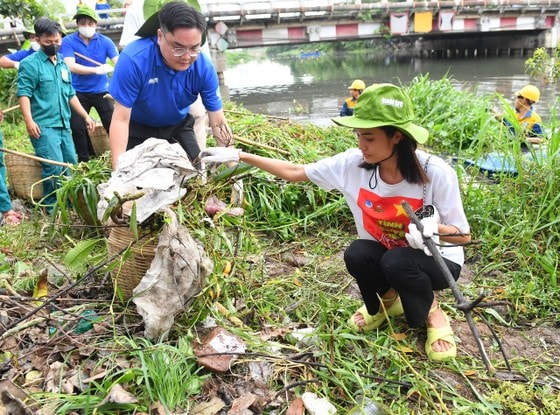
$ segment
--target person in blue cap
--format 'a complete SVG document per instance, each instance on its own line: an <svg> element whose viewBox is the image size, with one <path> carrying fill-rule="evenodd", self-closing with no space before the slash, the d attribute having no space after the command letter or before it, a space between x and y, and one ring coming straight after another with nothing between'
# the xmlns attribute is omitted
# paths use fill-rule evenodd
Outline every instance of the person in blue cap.
<svg viewBox="0 0 560 415"><path fill-rule="evenodd" d="M427 326L425 349L428 359L441 360L456 357L457 348L448 317L439 306L434 292L449 287L444 273L425 244L424 238L431 238L437 246L450 273L457 281L464 261L463 245L471 241L469 225L463 207L456 172L440 158L417 149L418 145L427 142L429 134L426 129L416 124L411 100L402 88L389 84L376 84L365 89L358 99L352 116L332 118L336 124L354 129L357 139L357 147L310 164L303 165L284 160L261 157L233 148L209 148L200 153L203 163L221 163L244 162L292 182L310 181L326 190L337 190L342 193L353 215L359 237L345 250L344 259L348 272L355 278L364 303L354 312L348 322L349 328L362 332L372 332L384 325L388 318L404 314L410 327ZM401 203L404 199L414 210L426 212L422 220L423 234L411 223Z"/></svg>
<svg viewBox="0 0 560 415"><path fill-rule="evenodd" d="M94 10L85 6L77 10L73 18L76 22L78 30L63 38L60 52L72 73L72 85L81 104L88 113L94 108L99 116L104 129L109 132L110 124L114 107L111 100L104 98L108 92L109 82L109 74L113 72L114 66L118 60L119 54L116 46L110 38L97 32L98 17ZM83 119L79 114L72 112L71 123L72 135L79 162L88 162L95 154L88 131ZM113 64L106 63L109 59Z"/></svg>

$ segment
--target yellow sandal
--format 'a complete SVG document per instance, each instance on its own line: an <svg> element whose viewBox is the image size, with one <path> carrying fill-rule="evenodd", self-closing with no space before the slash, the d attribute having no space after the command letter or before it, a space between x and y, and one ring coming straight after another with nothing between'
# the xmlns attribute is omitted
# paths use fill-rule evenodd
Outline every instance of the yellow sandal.
<svg viewBox="0 0 560 415"><path fill-rule="evenodd" d="M450 322L448 317L442 309L441 311L447 323L445 326L436 328L427 327L427 339L425 345L425 350L427 355L430 360L441 361L451 358L455 358L457 353L457 348ZM434 351L431 344L439 340L449 343L452 347L450 349L443 351ZM439 308L437 304L434 308L430 309L429 315Z"/></svg>
<svg viewBox="0 0 560 415"><path fill-rule="evenodd" d="M361 306L349 319L348 323L351 328L357 331L366 332L370 332L380 327L385 321L386 323L388 317L392 317L403 314L404 312L400 298L401 297L397 295L395 300L392 305L384 310L380 311L374 315L369 314L365 305ZM357 313L362 314L365 324L364 326L358 326L354 320L354 317Z"/></svg>

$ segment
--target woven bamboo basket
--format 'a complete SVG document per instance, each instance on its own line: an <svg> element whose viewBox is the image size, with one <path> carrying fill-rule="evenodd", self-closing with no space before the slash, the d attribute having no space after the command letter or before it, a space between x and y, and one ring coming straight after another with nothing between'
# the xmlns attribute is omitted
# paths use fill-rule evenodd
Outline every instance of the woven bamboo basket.
<svg viewBox="0 0 560 415"><path fill-rule="evenodd" d="M121 290L125 301L132 297L134 288L138 285L146 272L149 268L154 257L158 242L158 234L151 232L146 236L139 231L140 240L131 246L131 256L124 261L121 261L118 265L112 272L112 277L115 288ZM107 242L109 257L113 257L131 244L134 240L133 232L127 227L117 228L111 228Z"/></svg>
<svg viewBox="0 0 560 415"><path fill-rule="evenodd" d="M95 129L91 134L90 132L90 137L94 151L97 156L101 155L110 150L108 134L101 123L96 123Z"/></svg>
<svg viewBox="0 0 560 415"><path fill-rule="evenodd" d="M35 201L41 200L43 195L43 189L41 171L41 165L38 161L14 154L4 153L4 160L7 171L8 183L18 197Z"/></svg>

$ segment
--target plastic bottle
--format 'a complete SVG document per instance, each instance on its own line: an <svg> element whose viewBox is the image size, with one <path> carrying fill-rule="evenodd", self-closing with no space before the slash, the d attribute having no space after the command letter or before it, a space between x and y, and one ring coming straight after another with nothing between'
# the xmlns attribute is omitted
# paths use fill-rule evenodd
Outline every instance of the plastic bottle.
<svg viewBox="0 0 560 415"><path fill-rule="evenodd" d="M346 415L389 415L390 413L385 409L384 405L377 403L372 400L368 398L364 398L358 401L358 405L351 409Z"/></svg>

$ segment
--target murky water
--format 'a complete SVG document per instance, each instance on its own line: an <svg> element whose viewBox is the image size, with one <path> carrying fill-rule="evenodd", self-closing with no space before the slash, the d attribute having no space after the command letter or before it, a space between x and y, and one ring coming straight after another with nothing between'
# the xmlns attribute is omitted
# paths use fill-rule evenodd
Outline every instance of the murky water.
<svg viewBox="0 0 560 415"><path fill-rule="evenodd" d="M528 83L533 83L541 89L541 101L534 107L546 122L550 115L550 107L556 103L560 86L546 84L530 78L525 72L525 58L500 58L437 60L412 58L398 61L393 59L376 60L366 55L358 57L353 56L327 56L311 59L256 59L227 69L224 74L225 86L222 91L224 98L241 104L252 112L288 117L293 120L309 120L320 125L331 125L330 118L336 116L345 98L349 96L347 88L354 78L364 79L367 85L380 82L407 83L418 74L429 74L432 79L439 79L446 75L452 79L457 88L468 89L483 94L498 92L509 100L523 86Z"/></svg>

